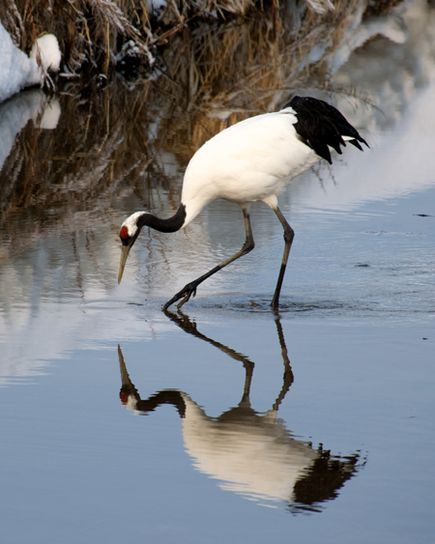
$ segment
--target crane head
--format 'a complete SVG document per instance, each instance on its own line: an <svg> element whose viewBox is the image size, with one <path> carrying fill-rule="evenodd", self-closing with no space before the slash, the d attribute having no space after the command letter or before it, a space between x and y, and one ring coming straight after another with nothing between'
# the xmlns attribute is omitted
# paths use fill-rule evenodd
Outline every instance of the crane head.
<svg viewBox="0 0 435 544"><path fill-rule="evenodd" d="M138 223L138 219L144 212L136 212L126 219L121 226L119 236L122 244L118 275L118 283L122 282L121 281L126 262L130 251L140 233L141 227Z"/></svg>

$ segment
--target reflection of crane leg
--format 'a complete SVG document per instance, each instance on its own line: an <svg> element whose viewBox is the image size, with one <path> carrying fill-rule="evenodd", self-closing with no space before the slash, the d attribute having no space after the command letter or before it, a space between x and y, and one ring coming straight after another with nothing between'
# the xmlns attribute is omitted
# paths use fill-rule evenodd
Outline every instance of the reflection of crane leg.
<svg viewBox="0 0 435 544"><path fill-rule="evenodd" d="M246 356L223 344L205 335L198 330L195 322L190 320L188 316L179 310L177 314L167 310L163 310L167 317L186 332L214 346L233 359L242 363L245 369L245 378L242 397L240 404L250 405L249 397L254 368L255 364ZM285 341L283 330L278 314L275 319L275 323L284 367L283 382L279 393L271 409L276 412L294 380L294 376L292 370Z"/></svg>
<svg viewBox="0 0 435 544"><path fill-rule="evenodd" d="M275 320L276 328L281 349L281 353L284 366L283 383L280 391L272 407L273 410L277 411L281 403L288 391L294 380L294 376L292 370L290 361L288 355L287 348L281 322L278 316Z"/></svg>
<svg viewBox="0 0 435 544"><path fill-rule="evenodd" d="M245 369L245 378L242 398L240 403L249 404L249 396L253 373L255 365L248 357L221 343L205 335L198 330L195 322L190 320L190 318L180 310L176 314L168 310L163 310L166 315L175 323L186 332L212 345L233 359L242 363Z"/></svg>
<svg viewBox="0 0 435 544"><path fill-rule="evenodd" d="M242 398L238 406L245 405L250 406L250 391L252 380L254 368L255 364L248 360L244 363L245 373L245 378Z"/></svg>

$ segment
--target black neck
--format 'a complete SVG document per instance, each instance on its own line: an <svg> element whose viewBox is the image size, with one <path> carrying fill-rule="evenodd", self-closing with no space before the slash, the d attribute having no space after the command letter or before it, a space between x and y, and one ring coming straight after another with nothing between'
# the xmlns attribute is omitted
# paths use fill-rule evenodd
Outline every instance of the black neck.
<svg viewBox="0 0 435 544"><path fill-rule="evenodd" d="M163 404L169 404L174 406L177 410L181 418L185 416L185 403L180 392L176 390L166 390L155 394L145 400L141 399L137 401L136 409L143 413L154 411L157 407Z"/></svg>
<svg viewBox="0 0 435 544"><path fill-rule="evenodd" d="M138 226L140 227L147 226L161 232L166 232L166 233L178 231L183 225L186 217L185 205L181 203L175 214L167 219L162 219L148 213L141 215L138 221Z"/></svg>

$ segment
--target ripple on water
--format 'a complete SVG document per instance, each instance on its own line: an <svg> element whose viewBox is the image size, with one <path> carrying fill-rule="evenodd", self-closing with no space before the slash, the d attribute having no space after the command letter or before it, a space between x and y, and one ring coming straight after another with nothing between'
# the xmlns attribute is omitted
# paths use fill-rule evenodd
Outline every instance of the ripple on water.
<svg viewBox="0 0 435 544"><path fill-rule="evenodd" d="M425 314L434 314L434 309L424 305L416 305L399 297L387 300L369 299L338 300L330 298L320 299L292 299L288 297L282 297L280 302L279 315L296 316L339 318L372 318L401 317L406 316L410 317ZM208 299L198 299L191 304L198 308L209 310L224 310L242 313L261 314L274 314L274 310L270 307L270 296L247 297L237 296L225 296ZM182 309L187 310L188 306Z"/></svg>
<svg viewBox="0 0 435 544"><path fill-rule="evenodd" d="M323 300L296 300L286 297L282 297L280 302L279 313L311 313L334 312L338 315L350 312L356 313L362 311L368 311L371 309L367 305L327 299ZM211 300L199 300L195 303L206 309L224 309L239 312L266 313L273 313L270 302L270 296L247 297L239 297L223 298L215 297Z"/></svg>

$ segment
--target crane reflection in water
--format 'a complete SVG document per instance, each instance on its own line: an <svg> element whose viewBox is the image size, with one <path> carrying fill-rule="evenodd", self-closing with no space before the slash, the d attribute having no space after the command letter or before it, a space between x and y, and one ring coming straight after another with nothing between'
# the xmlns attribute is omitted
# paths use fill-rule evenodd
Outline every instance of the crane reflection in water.
<svg viewBox="0 0 435 544"><path fill-rule="evenodd" d="M277 316L275 321L284 367L282 385L270 409L264 413L255 412L250 401L250 391L254 368L254 363L246 356L200 332L196 324L180 311L176 314L165 310L166 315L184 331L214 346L244 366L245 377L241 399L238 405L224 412L218 417L211 417L185 392L174 389L161 390L145 399L141 397L129 375L121 348L117 346L121 377L120 399L124 405L135 412L146 414L155 410L162 404L169 404L175 407L181 420L184 447L197 470L219 481L220 488L239 494L248 499L255 500L269 506L281 503L292 513L321 511L325 502L336 498L340 489L346 481L354 476L363 463L359 451L346 456L335 456L321 445L314 447L311 442L294 438L283 420L278 417L278 411L294 380L281 323Z"/></svg>

